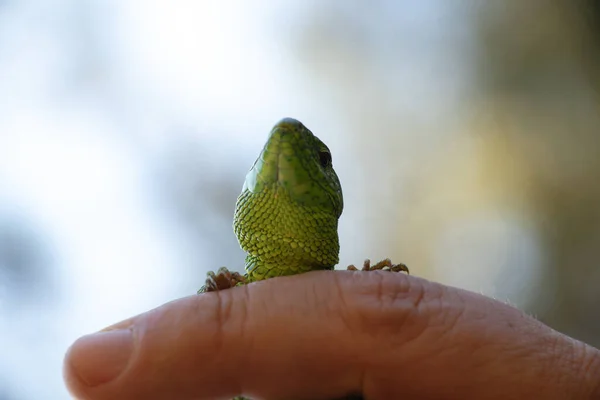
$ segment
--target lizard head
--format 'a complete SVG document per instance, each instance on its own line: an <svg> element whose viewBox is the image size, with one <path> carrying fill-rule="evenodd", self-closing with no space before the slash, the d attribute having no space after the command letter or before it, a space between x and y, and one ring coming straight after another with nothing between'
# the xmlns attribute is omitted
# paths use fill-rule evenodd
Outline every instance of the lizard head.
<svg viewBox="0 0 600 400"><path fill-rule="evenodd" d="M328 147L307 128L300 122L291 118L284 118L273 127L264 148L246 177L244 188L256 194L275 184L286 191L292 201L301 206L318 208L331 213L339 219L343 210L343 197L340 183L337 175L333 167L331 153Z"/></svg>

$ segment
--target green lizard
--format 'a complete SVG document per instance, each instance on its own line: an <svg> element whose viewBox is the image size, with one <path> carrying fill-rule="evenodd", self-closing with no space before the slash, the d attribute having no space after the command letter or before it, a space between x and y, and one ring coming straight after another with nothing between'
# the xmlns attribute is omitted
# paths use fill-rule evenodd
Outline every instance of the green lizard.
<svg viewBox="0 0 600 400"><path fill-rule="evenodd" d="M332 270L339 260L338 220L343 211L343 197L340 183L332 164L330 149L299 121L285 117L274 126L262 151L246 176L242 191L237 200L234 218L234 231L243 250L247 252L244 275L222 267L215 273L209 271L205 284L197 293L223 290L238 285L280 276L291 275L317 270ZM404 264L393 264L388 258L372 266L369 260L364 261L363 271L382 269L396 272L409 270ZM346 397L358 400L363 397ZM352 264L348 269L357 270ZM246 399L236 396L236 400Z"/></svg>

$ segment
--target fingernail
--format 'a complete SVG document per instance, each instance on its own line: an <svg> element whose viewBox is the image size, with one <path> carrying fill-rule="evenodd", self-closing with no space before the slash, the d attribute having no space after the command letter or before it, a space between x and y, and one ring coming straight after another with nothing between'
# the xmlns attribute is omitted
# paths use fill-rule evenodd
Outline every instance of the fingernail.
<svg viewBox="0 0 600 400"><path fill-rule="evenodd" d="M119 376L128 364L130 358L133 350L133 337L131 329L119 329L117 330L103 331L85 336L77 340L70 348L67 355L67 359L76 374L87 386L92 387L109 382Z"/></svg>

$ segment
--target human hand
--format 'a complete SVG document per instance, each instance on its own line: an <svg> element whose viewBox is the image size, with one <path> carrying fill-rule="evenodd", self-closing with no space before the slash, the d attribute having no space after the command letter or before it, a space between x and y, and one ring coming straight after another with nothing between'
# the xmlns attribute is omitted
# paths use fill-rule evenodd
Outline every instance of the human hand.
<svg viewBox="0 0 600 400"><path fill-rule="evenodd" d="M64 376L71 393L78 399L102 400L107 399L229 399L242 393L251 397L270 399L334 399L352 393L363 393L366 399L600 399L600 351L557 332L510 306L480 295L410 276L382 271L373 272L321 271L263 281L223 291L179 299L78 340L70 348L65 358Z"/></svg>

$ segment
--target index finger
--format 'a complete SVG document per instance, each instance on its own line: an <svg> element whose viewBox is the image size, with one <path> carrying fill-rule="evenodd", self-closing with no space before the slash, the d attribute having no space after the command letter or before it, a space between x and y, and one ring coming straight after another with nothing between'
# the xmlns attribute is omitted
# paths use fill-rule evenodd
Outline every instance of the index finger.
<svg viewBox="0 0 600 400"><path fill-rule="evenodd" d="M576 398L591 393L600 374L597 351L557 333L515 309L479 295L400 274L385 272L335 272L309 273L287 278L277 278L220 292L188 297L172 302L75 342L65 358L65 378L72 393L79 399L202 399L229 398L241 394L259 398L333 399L352 393L363 393L368 399L457 397L462 398L511 398Z"/></svg>

